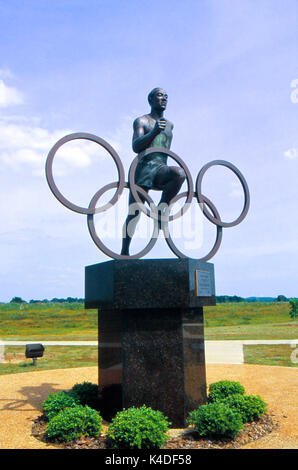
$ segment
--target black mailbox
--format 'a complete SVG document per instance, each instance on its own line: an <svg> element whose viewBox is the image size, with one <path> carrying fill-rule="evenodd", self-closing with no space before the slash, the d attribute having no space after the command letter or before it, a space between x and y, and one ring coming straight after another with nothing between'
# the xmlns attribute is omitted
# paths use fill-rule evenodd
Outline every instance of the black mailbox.
<svg viewBox="0 0 298 470"><path fill-rule="evenodd" d="M25 352L26 358L32 358L33 360L34 366L36 363L36 358L44 356L43 355L44 349L45 349L43 345L38 343L39 344L27 344L26 346L26 350Z"/></svg>

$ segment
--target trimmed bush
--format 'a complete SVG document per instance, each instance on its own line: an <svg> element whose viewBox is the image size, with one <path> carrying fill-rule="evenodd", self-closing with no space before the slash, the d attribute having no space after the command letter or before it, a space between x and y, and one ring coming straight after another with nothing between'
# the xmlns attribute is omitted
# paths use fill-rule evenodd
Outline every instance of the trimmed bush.
<svg viewBox="0 0 298 470"><path fill-rule="evenodd" d="M248 395L243 395L235 394L226 398L221 402L228 405L232 409L238 411L241 415L243 422L250 422L254 420L259 418L262 414L266 412L266 403L262 400L260 396Z"/></svg>
<svg viewBox="0 0 298 470"><path fill-rule="evenodd" d="M56 439L59 441L69 441L74 440L84 435L88 436L97 437L100 433L102 426L102 419L100 415L97 411L92 409L87 406L77 405L77 406L66 408L58 413L55 417L53 417L46 427L46 436L51 439Z"/></svg>
<svg viewBox="0 0 298 470"><path fill-rule="evenodd" d="M144 405L138 409L134 407L118 412L113 419L108 429L107 438L108 446L112 448L118 448L149 449L159 448L164 445L167 439L166 433L170 424L167 417L166 417L159 411L152 410L151 408Z"/></svg>
<svg viewBox="0 0 298 470"><path fill-rule="evenodd" d="M240 413L232 409L227 405L221 402L216 402L201 406L196 410L190 412L188 422L193 425L197 433L202 437L208 436L211 437L227 437L232 438L242 429L243 425Z"/></svg>
<svg viewBox="0 0 298 470"><path fill-rule="evenodd" d="M46 419L50 420L56 416L60 411L66 408L75 406L79 403L78 399L68 394L68 392L62 391L61 392L49 394L46 400L42 404L43 411Z"/></svg>
<svg viewBox="0 0 298 470"><path fill-rule="evenodd" d="M86 405L92 408L97 409L99 403L98 392L98 385L90 382L79 383L74 385L70 391L68 392L70 396L73 396L77 402L84 406Z"/></svg>
<svg viewBox="0 0 298 470"><path fill-rule="evenodd" d="M211 403L222 400L231 395L238 394L244 395L245 389L240 383L235 381L221 380L222 381L215 382L209 385L208 403Z"/></svg>

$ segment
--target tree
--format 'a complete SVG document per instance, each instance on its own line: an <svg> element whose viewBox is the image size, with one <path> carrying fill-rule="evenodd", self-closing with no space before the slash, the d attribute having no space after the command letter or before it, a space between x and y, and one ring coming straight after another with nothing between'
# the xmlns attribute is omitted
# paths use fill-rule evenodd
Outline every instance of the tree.
<svg viewBox="0 0 298 470"><path fill-rule="evenodd" d="M298 315L298 300L293 298L289 300L290 306L290 310L289 314L291 318L295 320Z"/></svg>
<svg viewBox="0 0 298 470"><path fill-rule="evenodd" d="M287 298L283 295L278 295L277 299L275 300L278 302L286 302L287 300Z"/></svg>
<svg viewBox="0 0 298 470"><path fill-rule="evenodd" d="M27 303L20 297L15 297L9 302L12 303Z"/></svg>

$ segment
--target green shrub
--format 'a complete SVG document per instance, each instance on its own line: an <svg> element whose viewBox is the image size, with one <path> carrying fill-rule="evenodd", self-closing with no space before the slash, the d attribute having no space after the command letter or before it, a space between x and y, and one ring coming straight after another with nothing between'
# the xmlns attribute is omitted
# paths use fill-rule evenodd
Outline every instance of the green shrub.
<svg viewBox="0 0 298 470"><path fill-rule="evenodd" d="M159 411L152 410L151 408L144 405L138 409L134 407L118 412L113 419L108 429L107 438L107 443L110 448L128 448L147 449L160 448L167 441L166 433L170 424L165 416Z"/></svg>
<svg viewBox="0 0 298 470"><path fill-rule="evenodd" d="M216 402L201 406L196 410L190 412L188 422L193 425L199 436L203 437L207 436L214 437L229 437L233 438L243 427L241 416L238 412L232 409L227 405L221 402Z"/></svg>
<svg viewBox="0 0 298 470"><path fill-rule="evenodd" d="M248 395L243 395L235 394L226 398L221 402L227 404L231 408L237 410L241 415L243 422L249 422L254 420L260 417L266 410L266 403L262 400L260 396Z"/></svg>
<svg viewBox="0 0 298 470"><path fill-rule="evenodd" d="M71 396L65 391L61 391L61 392L49 394L46 400L42 404L43 411L46 419L51 420L55 416L62 410L66 408L76 406L79 402L75 397Z"/></svg>
<svg viewBox="0 0 298 470"><path fill-rule="evenodd" d="M79 383L74 385L68 393L72 396L83 406L87 405L92 408L97 409L99 401L98 394L98 385L90 382Z"/></svg>
<svg viewBox="0 0 298 470"><path fill-rule="evenodd" d="M56 439L59 441L68 441L76 439L83 435L97 437L101 431L102 425L102 419L100 415L97 411L90 408L87 406L77 405L73 407L66 408L61 411L54 417L50 420L46 427L46 436L51 439Z"/></svg>
<svg viewBox="0 0 298 470"><path fill-rule="evenodd" d="M243 395L245 393L245 389L240 383L235 381L221 380L222 381L215 382L209 385L208 403L211 403L222 400L227 397L234 394L239 394Z"/></svg>

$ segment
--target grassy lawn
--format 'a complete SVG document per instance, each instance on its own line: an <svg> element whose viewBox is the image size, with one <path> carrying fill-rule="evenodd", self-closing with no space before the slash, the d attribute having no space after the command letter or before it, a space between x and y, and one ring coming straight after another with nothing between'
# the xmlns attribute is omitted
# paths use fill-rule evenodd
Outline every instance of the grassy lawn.
<svg viewBox="0 0 298 470"><path fill-rule="evenodd" d="M11 303L13 304L0 304L0 340L24 340L28 341L35 340L97 340L97 310L85 310L83 304L77 303L19 304Z"/></svg>
<svg viewBox="0 0 298 470"><path fill-rule="evenodd" d="M19 304L0 304L0 340L24 340L28 341L41 340L97 340L97 310L85 310L83 304L77 303ZM219 304L215 307L204 307L205 335L207 340L257 339L298 339L298 324L289 318L289 302L242 302L238 303L231 303Z"/></svg>
<svg viewBox="0 0 298 470"><path fill-rule="evenodd" d="M33 360L25 358L25 346L9 346L5 348L5 363L0 363L0 375L39 371L43 370L71 368L76 367L88 367L97 365L98 353L96 346L86 346L82 347L74 346L47 346L42 358L37 359L37 365L33 367ZM294 354L294 361L296 357L294 352L294 348L289 345L244 345L244 362L250 364L258 364L276 366L297 367L298 363L294 363L290 356Z"/></svg>
<svg viewBox="0 0 298 470"><path fill-rule="evenodd" d="M222 327L205 327L205 340L246 340L250 339L252 340L287 339L298 339L298 323L294 324L292 321L287 323L266 324L252 325L234 325Z"/></svg>
<svg viewBox="0 0 298 470"><path fill-rule="evenodd" d="M44 356L37 359L37 365L33 367L33 360L25 358L25 346L5 346L5 362L0 364L0 375L7 374L12 374L54 369L61 369L81 367L97 366L98 348L95 346L86 346L82 347L74 346L46 346L45 349Z"/></svg>
<svg viewBox="0 0 298 470"><path fill-rule="evenodd" d="M291 321L289 314L290 307L288 302L241 302L237 303L226 303L218 304L214 307L204 307L205 325L208 327L215 327L231 325L249 325L254 324L258 325L266 323L274 324L275 323L283 323Z"/></svg>
<svg viewBox="0 0 298 470"><path fill-rule="evenodd" d="M215 307L204 307L204 313L205 335L206 340L211 340L272 339L294 339L298 338L298 324L289 318L289 312L290 308L288 302L242 302L240 303L231 303L219 304Z"/></svg>
<svg viewBox="0 0 298 470"><path fill-rule="evenodd" d="M53 303L41 304L0 304L0 340L7 340L41 341L50 340L97 340L97 310L85 310L82 303ZM204 307L205 335L205 340L230 340L298 339L297 323L289 318L289 302L274 302L250 303L249 302L219 304L215 307ZM64 368L93 366L97 364L97 346L84 347L50 346L46 348L44 358L38 359L36 368L32 365L32 361L24 357L25 347L10 347L5 347L6 363L0 363L0 374L16 373L29 371ZM245 363L296 366L290 359L293 349L288 345L250 345L244 347Z"/></svg>
<svg viewBox="0 0 298 470"><path fill-rule="evenodd" d="M265 365L276 366L297 367L298 363L293 362L291 359L291 355L295 356L294 349L289 345L244 345L244 362L250 364L260 364ZM297 357L298 360L298 354Z"/></svg>

